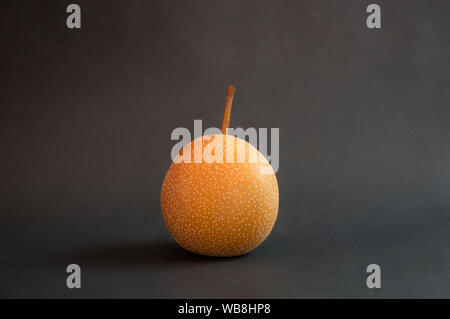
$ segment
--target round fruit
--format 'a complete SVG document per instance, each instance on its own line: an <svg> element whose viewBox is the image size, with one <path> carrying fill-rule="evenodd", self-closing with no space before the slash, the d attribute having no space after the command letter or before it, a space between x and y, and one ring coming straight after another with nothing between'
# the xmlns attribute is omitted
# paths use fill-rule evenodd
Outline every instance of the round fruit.
<svg viewBox="0 0 450 319"><path fill-rule="evenodd" d="M264 157L255 147L243 140L231 135L219 134L198 138L183 148L168 170L162 186L161 203L164 220L169 231L175 240L184 248L194 253L211 256L236 256L244 254L254 249L269 235L276 221L278 210L278 186L276 177L270 165ZM222 132L227 131L234 88L229 88ZM216 146L214 153L216 161L207 158L206 151L211 142ZM183 156L184 151L190 151L190 156Z"/></svg>

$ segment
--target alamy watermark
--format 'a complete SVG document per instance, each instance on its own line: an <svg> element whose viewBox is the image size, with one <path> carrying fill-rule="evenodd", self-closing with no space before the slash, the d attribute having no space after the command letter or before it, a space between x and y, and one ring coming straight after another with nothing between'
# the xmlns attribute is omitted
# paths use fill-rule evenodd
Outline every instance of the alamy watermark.
<svg viewBox="0 0 450 319"><path fill-rule="evenodd" d="M77 288L81 288L81 269L79 265L77 264L71 264L67 266L66 271L66 272L70 274L67 278L66 281L67 288L72 289Z"/></svg>
<svg viewBox="0 0 450 319"><path fill-rule="evenodd" d="M190 130L183 127L179 127L173 130L171 136L171 140L180 141L174 145L171 152L172 161L176 163L261 163L260 170L262 174L269 174L273 172L277 172L279 168L279 128L270 128L270 155L269 152L269 132L268 128L261 128L257 129L252 127L246 129L240 128L227 128L227 135L234 136L238 139L227 138L219 128L212 127L207 129L203 132L202 120L194 120L194 129L193 140ZM247 141L253 146L248 146Z"/></svg>

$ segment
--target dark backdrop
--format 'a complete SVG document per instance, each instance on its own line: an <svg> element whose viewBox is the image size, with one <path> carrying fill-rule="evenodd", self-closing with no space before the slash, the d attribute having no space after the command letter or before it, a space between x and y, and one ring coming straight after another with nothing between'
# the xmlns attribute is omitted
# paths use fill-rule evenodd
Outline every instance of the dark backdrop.
<svg viewBox="0 0 450 319"><path fill-rule="evenodd" d="M449 1L375 1L382 7L382 30L370 30L365 26L367 1L110 1L76 1L82 8L82 30L69 30L65 26L67 1L1 1L0 26L0 147L0 297L290 297L450 297L450 124L450 38ZM231 127L280 127L279 218L269 239L247 256L229 259L203 258L185 252L174 243L165 228L159 206L160 185L170 163L171 133L178 126L193 128L193 119L202 119L205 127L220 126L227 84L238 88L232 114ZM72 262L82 267L82 289L67 290L65 267ZM365 286L367 264L376 263L382 267L382 289L370 290Z"/></svg>

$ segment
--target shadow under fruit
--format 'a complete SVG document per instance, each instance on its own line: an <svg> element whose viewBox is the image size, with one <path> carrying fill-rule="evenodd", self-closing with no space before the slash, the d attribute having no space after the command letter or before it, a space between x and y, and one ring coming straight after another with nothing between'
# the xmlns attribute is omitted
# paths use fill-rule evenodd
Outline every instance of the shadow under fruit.
<svg viewBox="0 0 450 319"><path fill-rule="evenodd" d="M226 104L221 134L202 136L186 145L171 165L163 182L161 194L161 205L165 223L173 238L184 248L194 253L210 256L237 256L247 253L255 248L265 240L271 231L277 218L279 197L277 180L274 172L267 160L254 146L239 138L226 134L230 119L231 106L235 91L235 87L228 87ZM215 160L211 161L211 154Z"/></svg>

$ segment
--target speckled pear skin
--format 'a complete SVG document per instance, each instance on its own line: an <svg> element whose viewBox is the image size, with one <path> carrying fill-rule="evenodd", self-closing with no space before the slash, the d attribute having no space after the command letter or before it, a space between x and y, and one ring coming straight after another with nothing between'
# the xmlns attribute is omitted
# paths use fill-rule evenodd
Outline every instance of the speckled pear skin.
<svg viewBox="0 0 450 319"><path fill-rule="evenodd" d="M184 248L196 254L211 256L224 257L236 256L246 254L262 243L270 233L277 219L279 197L277 179L270 165L261 153L250 144L231 135L220 135L223 139L225 145L235 144L239 141L245 148L247 154L251 151L257 152L259 160L255 163L246 156L243 163L237 163L236 153L232 163L226 162L225 151L223 163L178 163L176 158L171 165L163 182L161 194L161 205L165 223L173 238ZM198 139L193 141L187 146L192 150L191 154L192 162L198 151L193 146ZM261 167L269 169L269 173L262 174ZM211 140L201 141L204 147Z"/></svg>

